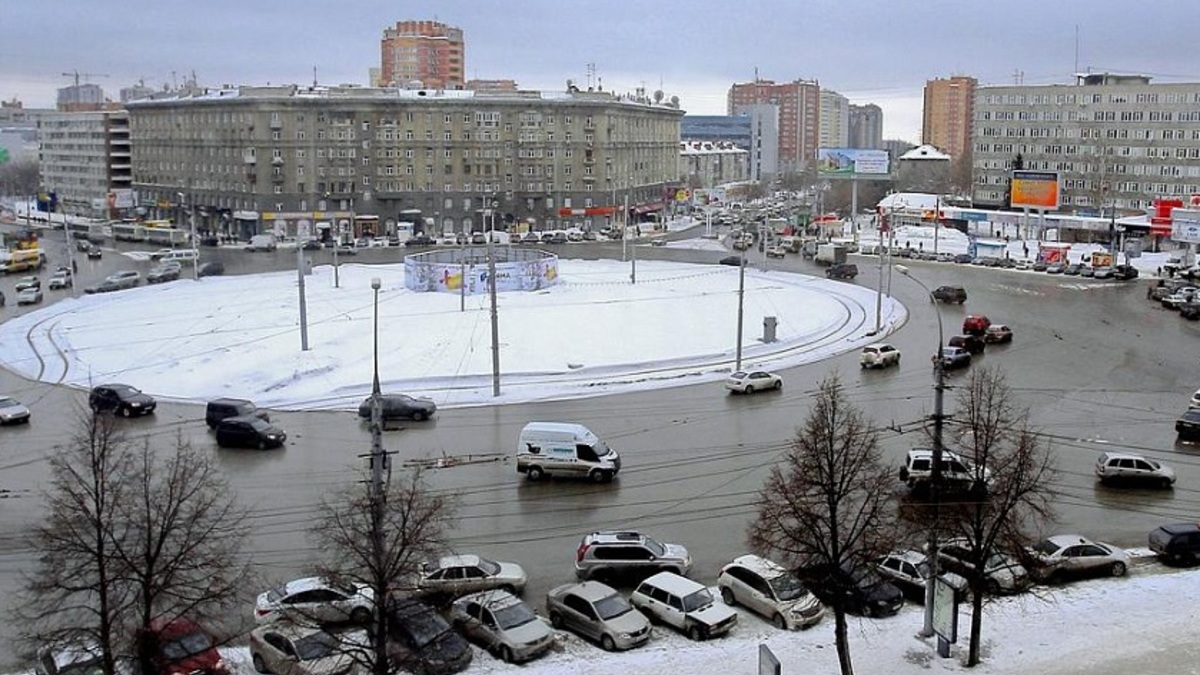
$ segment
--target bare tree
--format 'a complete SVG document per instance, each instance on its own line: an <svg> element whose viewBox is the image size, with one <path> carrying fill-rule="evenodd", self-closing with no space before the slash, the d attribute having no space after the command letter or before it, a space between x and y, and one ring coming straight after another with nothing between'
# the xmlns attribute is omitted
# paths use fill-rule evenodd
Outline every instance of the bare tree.
<svg viewBox="0 0 1200 675"><path fill-rule="evenodd" d="M749 531L749 543L754 550L782 556L789 566L812 566L829 572L829 597L835 620L835 637L841 674L851 675L853 671L847 631L847 596L854 581L841 570L861 567L892 546L893 518L890 496L895 480L888 468L882 463L877 434L859 409L848 401L839 378L836 374L821 382L810 412L781 465L774 466L758 498L758 514Z"/></svg>
<svg viewBox="0 0 1200 675"><path fill-rule="evenodd" d="M943 530L964 538L972 558L964 571L972 592L972 613L967 666L979 664L984 595L994 591L989 582L985 563L995 552L1012 548L1029 539L1029 528L1054 518L1052 483L1055 476L1053 462L1039 435L1029 427L1028 411L1017 407L1002 371L994 366L973 370L958 398L958 412L951 423L957 428L961 453L973 461L974 485L956 504L942 510Z"/></svg>
<svg viewBox="0 0 1200 675"><path fill-rule="evenodd" d="M50 455L50 484L45 497L47 512L45 523L35 529L31 544L40 557L27 580L23 599L16 605L24 640L32 646L75 643L81 639L94 642L101 654L103 672L112 675L123 643L120 618L127 601L127 589L120 584L121 570L111 545L117 510L129 466L126 441L111 417L90 415L81 418L70 445Z"/></svg>
<svg viewBox="0 0 1200 675"><path fill-rule="evenodd" d="M135 656L142 673L154 673L150 625L153 620L185 613L202 617L229 604L236 584L246 575L246 564L239 564L243 514L233 504L227 484L206 455L196 452L179 438L171 452L161 455L146 442L132 444L113 416L90 413L79 420L80 430L67 448L51 457L52 478L46 496L48 514L46 522L37 529L31 543L40 560L28 579L21 617L25 640L38 644L92 641L101 652L105 674L112 675L120 662Z"/></svg>
<svg viewBox="0 0 1200 675"><path fill-rule="evenodd" d="M0 194L11 196L26 196L35 194L39 185L39 163L33 159L18 159L4 163L0 163Z"/></svg>
<svg viewBox="0 0 1200 675"><path fill-rule="evenodd" d="M350 644L350 649L372 675L385 675L398 672L400 666L388 658L387 639L390 633L388 599L391 594L411 592L422 562L446 549L446 535L454 517L454 507L451 499L433 492L426 483L421 469L414 469L397 482L388 481L381 492L381 505L372 500L368 476L347 495L344 491L326 500L323 507L324 515L312 532L312 539L326 557L319 571L326 577L368 586L372 591L375 601L368 633L370 644L366 652Z"/></svg>
<svg viewBox="0 0 1200 675"><path fill-rule="evenodd" d="M163 454L153 449L147 441L130 453L129 491L118 510L125 535L113 542L130 594L130 618L136 641L136 656L142 673L154 673L154 659L159 648L152 625L156 619L170 619L181 616L213 620L232 605L250 569L240 551L246 535L244 512L235 504L227 481L206 453L198 453L179 435L172 450Z"/></svg>

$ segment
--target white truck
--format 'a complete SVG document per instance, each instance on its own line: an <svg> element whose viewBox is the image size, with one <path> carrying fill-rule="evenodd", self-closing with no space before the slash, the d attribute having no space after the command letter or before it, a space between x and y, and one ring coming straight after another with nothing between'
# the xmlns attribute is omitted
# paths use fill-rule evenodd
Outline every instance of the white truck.
<svg viewBox="0 0 1200 675"><path fill-rule="evenodd" d="M259 234L252 236L245 248L246 251L272 251L276 250L276 240L274 234Z"/></svg>
<svg viewBox="0 0 1200 675"><path fill-rule="evenodd" d="M545 476L554 474L588 478L594 482L610 482L620 470L621 462L619 455L610 448L585 426L573 423L549 422L530 422L523 428L518 437L516 451L518 473L524 473L529 480L536 481Z"/></svg>
<svg viewBox="0 0 1200 675"><path fill-rule="evenodd" d="M818 246L815 258L816 262L831 265L841 264L846 262L847 256L847 250L845 246L838 244L822 244Z"/></svg>

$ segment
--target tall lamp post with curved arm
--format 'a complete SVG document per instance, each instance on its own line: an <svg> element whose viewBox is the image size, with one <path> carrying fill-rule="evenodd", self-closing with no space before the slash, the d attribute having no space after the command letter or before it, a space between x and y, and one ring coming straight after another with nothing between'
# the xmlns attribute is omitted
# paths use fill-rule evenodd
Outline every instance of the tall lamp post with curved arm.
<svg viewBox="0 0 1200 675"><path fill-rule="evenodd" d="M916 283L924 290L934 308L938 329L938 341L933 359L935 380L933 443L930 492L933 509L933 522L929 532L928 557L930 568L930 574L925 587L925 603L923 635L930 636L934 634L933 621L934 599L934 591L939 571L937 530L939 526L943 449L945 370L942 355L944 340L943 322L937 302L931 290L919 279L911 274L911 270L906 265L895 265L896 270Z"/></svg>

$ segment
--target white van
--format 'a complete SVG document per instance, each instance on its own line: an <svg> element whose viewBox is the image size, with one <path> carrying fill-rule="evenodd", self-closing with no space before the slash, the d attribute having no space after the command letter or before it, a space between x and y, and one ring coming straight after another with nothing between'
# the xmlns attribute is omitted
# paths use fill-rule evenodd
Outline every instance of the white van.
<svg viewBox="0 0 1200 675"><path fill-rule="evenodd" d="M619 471L621 463L618 453L612 450L592 432L583 425L571 423L545 422L530 422L521 430L517 444L517 472L526 474L528 480L538 480L545 475L557 474L588 478L596 482L609 482Z"/></svg>
<svg viewBox="0 0 1200 675"><path fill-rule="evenodd" d="M273 234L258 234L251 237L250 241L245 247L245 251L272 251L276 250L276 240Z"/></svg>
<svg viewBox="0 0 1200 675"><path fill-rule="evenodd" d="M158 262L177 262L183 264L194 264L198 256L197 251L190 249L177 249L165 253L158 257Z"/></svg>

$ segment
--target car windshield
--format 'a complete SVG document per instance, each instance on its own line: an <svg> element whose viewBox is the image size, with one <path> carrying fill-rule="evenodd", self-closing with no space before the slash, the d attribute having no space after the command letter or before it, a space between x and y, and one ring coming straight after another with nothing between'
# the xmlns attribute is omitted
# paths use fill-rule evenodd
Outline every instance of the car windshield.
<svg viewBox="0 0 1200 675"><path fill-rule="evenodd" d="M622 595L614 594L601 599L594 603L595 610L601 619L605 620L612 619L625 614L629 612L632 608L629 602Z"/></svg>
<svg viewBox="0 0 1200 675"><path fill-rule="evenodd" d="M742 371L738 371L733 373L730 377L733 379L743 379L749 376L747 373Z"/></svg>
<svg viewBox="0 0 1200 675"><path fill-rule="evenodd" d="M666 548L664 545L649 537L645 537L645 546L651 551L654 556L661 557L666 554Z"/></svg>
<svg viewBox="0 0 1200 675"><path fill-rule="evenodd" d="M781 601L787 601L799 599L808 595L808 591L797 578L790 574L786 573L767 579L768 583L778 599Z"/></svg>
<svg viewBox="0 0 1200 675"><path fill-rule="evenodd" d="M95 659L73 663L62 667L57 670L58 675L103 675L103 665L100 658L96 657Z"/></svg>
<svg viewBox="0 0 1200 675"><path fill-rule="evenodd" d="M496 576L500 571L500 565L497 563L488 559L480 557L478 566L487 576Z"/></svg>
<svg viewBox="0 0 1200 675"><path fill-rule="evenodd" d="M1049 539L1043 539L1033 546L1033 550L1038 553L1048 556L1050 556L1057 552L1061 547Z"/></svg>
<svg viewBox="0 0 1200 675"><path fill-rule="evenodd" d="M684 597L683 600L684 611L689 612L697 611L709 606L713 603L713 597L707 588L704 588Z"/></svg>
<svg viewBox="0 0 1200 675"><path fill-rule="evenodd" d="M499 627L507 630L521 626L536 620L537 616L529 606L523 602L519 602L502 608L494 610L494 616Z"/></svg>
<svg viewBox="0 0 1200 675"><path fill-rule="evenodd" d="M124 398L133 396L142 393L137 389L126 385L112 386L113 391L120 397Z"/></svg>
<svg viewBox="0 0 1200 675"><path fill-rule="evenodd" d="M433 611L429 610L405 617L397 626L398 630L406 634L412 647L418 649L433 642L443 634L450 630L449 624Z"/></svg>
<svg viewBox="0 0 1200 675"><path fill-rule="evenodd" d="M295 641L294 645L299 660L312 660L322 658L334 653L338 648L338 641L334 636L323 631L318 631L305 636Z"/></svg>
<svg viewBox="0 0 1200 675"><path fill-rule="evenodd" d="M0 407L8 407L17 405L17 402L15 400L8 397L0 396Z"/></svg>
<svg viewBox="0 0 1200 675"><path fill-rule="evenodd" d="M212 647L212 643L208 635L200 631L196 631L163 642L161 648L162 656L170 660L180 660L204 652Z"/></svg>

